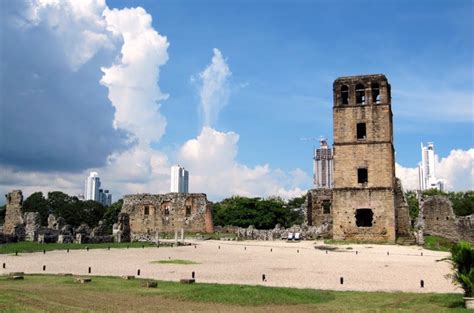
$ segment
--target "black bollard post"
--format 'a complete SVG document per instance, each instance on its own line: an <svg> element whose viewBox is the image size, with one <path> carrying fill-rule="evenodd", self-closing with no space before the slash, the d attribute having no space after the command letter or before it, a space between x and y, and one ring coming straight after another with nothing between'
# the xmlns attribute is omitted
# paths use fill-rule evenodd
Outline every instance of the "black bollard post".
<svg viewBox="0 0 474 313"><path fill-rule="evenodd" d="M262 274L262 281L265 282L266 280L266 275L264 274Z"/></svg>
<svg viewBox="0 0 474 313"><path fill-rule="evenodd" d="M108 250L110 250L110 246L108 246Z"/></svg>
<svg viewBox="0 0 474 313"><path fill-rule="evenodd" d="M299 249L298 248L297 253L299 253Z"/></svg>
<svg viewBox="0 0 474 313"><path fill-rule="evenodd" d="M421 256L423 256L423 252L421 252Z"/></svg>
<svg viewBox="0 0 474 313"><path fill-rule="evenodd" d="M220 246L218 246L218 249L220 249Z"/></svg>
<svg viewBox="0 0 474 313"><path fill-rule="evenodd" d="M194 245L195 250L197 246L198 245Z"/></svg>
<svg viewBox="0 0 474 313"><path fill-rule="evenodd" d="M272 252L272 248L271 247L270 252Z"/></svg>
<svg viewBox="0 0 474 313"><path fill-rule="evenodd" d="M244 247L244 250L246 250L246 247Z"/></svg>
<svg viewBox="0 0 474 313"><path fill-rule="evenodd" d="M342 277L340 277L340 284L342 285L344 282L344 278Z"/></svg>
<svg viewBox="0 0 474 313"><path fill-rule="evenodd" d="M195 272L193 270L192 275L193 280L195 277Z"/></svg>
<svg viewBox="0 0 474 313"><path fill-rule="evenodd" d="M67 249L67 253L69 253L69 249Z"/></svg>
<svg viewBox="0 0 474 313"><path fill-rule="evenodd" d="M326 250L325 253L328 254L328 250Z"/></svg>
<svg viewBox="0 0 474 313"><path fill-rule="evenodd" d="M356 255L358 255L358 251L356 251Z"/></svg>
<svg viewBox="0 0 474 313"><path fill-rule="evenodd" d="M18 256L18 251L16 251L15 254L15 256Z"/></svg>
<svg viewBox="0 0 474 313"><path fill-rule="evenodd" d="M420 283L421 288L424 288L424 280L421 280Z"/></svg>
<svg viewBox="0 0 474 313"><path fill-rule="evenodd" d="M46 265L43 265L43 271L47 270L46 269Z"/></svg>
<svg viewBox="0 0 474 313"><path fill-rule="evenodd" d="M43 251L43 254L47 253L46 252L45 248Z"/></svg>
<svg viewBox="0 0 474 313"><path fill-rule="evenodd" d="M137 271L137 276L140 276L141 271L139 268Z"/></svg>
<svg viewBox="0 0 474 313"><path fill-rule="evenodd" d="M142 245L142 248L144 248L144 245Z"/></svg>
<svg viewBox="0 0 474 313"><path fill-rule="evenodd" d="M6 263L3 263L3 269L7 268L6 267Z"/></svg>
<svg viewBox="0 0 474 313"><path fill-rule="evenodd" d="M91 273L91 267L88 268L88 273Z"/></svg>
<svg viewBox="0 0 474 313"><path fill-rule="evenodd" d="M389 252L387 252L387 256L389 256Z"/></svg>

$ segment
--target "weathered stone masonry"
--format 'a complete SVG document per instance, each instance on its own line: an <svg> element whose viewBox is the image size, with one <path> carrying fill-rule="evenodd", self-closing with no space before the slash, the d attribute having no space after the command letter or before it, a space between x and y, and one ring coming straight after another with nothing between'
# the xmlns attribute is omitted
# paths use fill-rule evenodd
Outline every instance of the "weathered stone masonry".
<svg viewBox="0 0 474 313"><path fill-rule="evenodd" d="M153 240L158 233L172 233L182 228L187 232L201 232L212 233L214 230L212 220L211 204L207 199L206 195L201 193L169 193L157 195L145 194L128 195L124 197L123 207L121 212L127 214L129 217L131 240Z"/></svg>
<svg viewBox="0 0 474 313"><path fill-rule="evenodd" d="M337 78L333 85L334 101L333 113L334 123L334 164L333 215L333 238L339 240L356 240L385 241L394 242L396 237L395 206L395 173L390 86L385 76L381 74Z"/></svg>

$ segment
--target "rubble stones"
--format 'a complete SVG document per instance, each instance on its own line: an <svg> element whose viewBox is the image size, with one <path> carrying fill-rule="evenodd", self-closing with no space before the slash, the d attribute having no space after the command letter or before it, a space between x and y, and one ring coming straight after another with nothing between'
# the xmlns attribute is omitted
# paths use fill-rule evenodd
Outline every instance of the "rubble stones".
<svg viewBox="0 0 474 313"><path fill-rule="evenodd" d="M113 225L113 235L112 233L115 242L129 242L130 240L130 219L128 214L126 213L122 212L118 214L118 222Z"/></svg>

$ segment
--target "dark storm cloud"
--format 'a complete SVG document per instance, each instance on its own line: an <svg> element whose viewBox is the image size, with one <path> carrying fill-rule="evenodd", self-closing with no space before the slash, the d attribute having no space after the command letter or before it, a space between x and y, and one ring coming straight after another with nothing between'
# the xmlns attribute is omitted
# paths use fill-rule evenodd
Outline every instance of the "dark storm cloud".
<svg viewBox="0 0 474 313"><path fill-rule="evenodd" d="M75 171L104 165L108 155L125 148L126 133L112 128L114 109L107 97L107 88L98 84L102 75L100 66L109 66L117 52L114 47L100 50L92 59L75 71L70 67L70 61L64 51L63 42L54 34L54 30L43 24L28 28L21 27L11 21L21 21L25 8L21 3L11 1L1 3L0 14L0 164L22 169L37 170L62 170Z"/></svg>

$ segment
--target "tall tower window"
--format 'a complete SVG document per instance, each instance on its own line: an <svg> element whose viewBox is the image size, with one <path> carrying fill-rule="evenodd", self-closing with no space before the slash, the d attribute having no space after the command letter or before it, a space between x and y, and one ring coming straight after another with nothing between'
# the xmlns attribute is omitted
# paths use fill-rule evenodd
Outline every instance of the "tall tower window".
<svg viewBox="0 0 474 313"><path fill-rule="evenodd" d="M357 139L366 139L366 123L357 123Z"/></svg>
<svg viewBox="0 0 474 313"><path fill-rule="evenodd" d="M347 85L343 85L341 88L341 94L342 104L348 104L349 94L349 89Z"/></svg>
<svg viewBox="0 0 474 313"><path fill-rule="evenodd" d="M380 95L380 89L379 84L375 83L373 83L372 86L372 102L378 104L381 102Z"/></svg>
<svg viewBox="0 0 474 313"><path fill-rule="evenodd" d="M144 215L149 215L149 207L147 204L144 208Z"/></svg>
<svg viewBox="0 0 474 313"><path fill-rule="evenodd" d="M364 85L360 84L357 84L356 87L356 103L359 104L366 104L365 93L365 89Z"/></svg>
<svg viewBox="0 0 474 313"><path fill-rule="evenodd" d="M368 181L368 172L367 168L360 168L357 170L358 178L358 183L360 184L367 183Z"/></svg>
<svg viewBox="0 0 474 313"><path fill-rule="evenodd" d="M357 209L356 212L355 216L356 218L356 223L357 227L371 227L373 223L373 211L370 209Z"/></svg>

